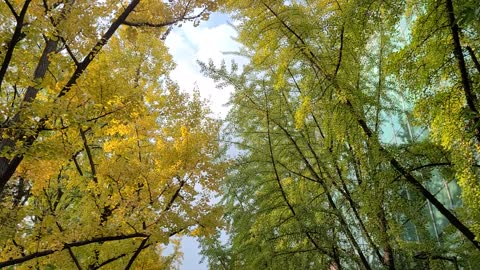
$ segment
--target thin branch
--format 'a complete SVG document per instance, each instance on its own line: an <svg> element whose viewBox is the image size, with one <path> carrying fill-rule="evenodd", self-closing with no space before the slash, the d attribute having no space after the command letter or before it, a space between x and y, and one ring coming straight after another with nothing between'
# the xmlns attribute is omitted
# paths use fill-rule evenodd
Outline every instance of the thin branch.
<svg viewBox="0 0 480 270"><path fill-rule="evenodd" d="M60 39L64 45L67 52L73 61L74 61L76 67L77 66L80 64L76 57L75 56L73 52L69 46L66 41L63 37L58 36L59 40Z"/></svg>
<svg viewBox="0 0 480 270"><path fill-rule="evenodd" d="M125 266L125 270L129 270L142 250L143 250L145 245L149 238L150 237L145 237L147 238L143 239L140 245L130 259L126 267Z"/></svg>
<svg viewBox="0 0 480 270"><path fill-rule="evenodd" d="M436 163L431 163L422 165L408 170L409 173L426 168L432 167L443 166L448 166L453 165L449 162L440 162ZM403 176L404 175L399 175L391 182L393 182L397 181L399 178Z"/></svg>
<svg viewBox="0 0 480 270"><path fill-rule="evenodd" d="M73 52L68 45L66 39L58 34L54 36L59 39L63 44L67 52L77 67L79 63ZM71 8L74 2L75 1L71 1L68 6L67 8L63 9L60 18L65 19L67 13L70 13ZM55 21L54 17L49 16L50 21L53 26L57 29L58 29L59 21ZM45 13L48 13L50 10L46 1L44 0L43 3L45 9ZM55 8L55 3L54 6Z"/></svg>
<svg viewBox="0 0 480 270"><path fill-rule="evenodd" d="M68 247L67 249L70 256L74 262L74 263L76 266L78 270L82 270L82 268L77 258L73 252L71 247Z"/></svg>
<svg viewBox="0 0 480 270"><path fill-rule="evenodd" d="M185 181L184 180L180 180L180 184L179 186L164 209L164 212L169 211L172 206L174 202L179 195L181 190L185 183Z"/></svg>
<svg viewBox="0 0 480 270"><path fill-rule="evenodd" d="M338 164L338 160L335 160L335 167L342 186L343 192L341 190L340 192L347 200L349 204L351 209L353 212L355 217L358 221L358 223L367 241L377 256L380 262L381 262L385 265L391 266L392 264L385 263L379 251L378 246L374 242L363 221L357 208L359 208L358 204L352 198L351 194L345 181L341 171ZM388 233L385 231L381 231L386 235ZM340 191L340 187L335 184L335 185ZM386 242L387 246L389 246L388 239ZM333 154L330 148L329 150L330 154ZM382 212L383 214L383 207Z"/></svg>
<svg viewBox="0 0 480 270"><path fill-rule="evenodd" d="M470 46L466 46L466 48L469 53L469 54L473 61L477 70L477 72L479 72L480 74L480 63L476 56L474 51L473 50Z"/></svg>
<svg viewBox="0 0 480 270"><path fill-rule="evenodd" d="M109 112L106 112L102 114L92 118L88 119L86 119L86 122L92 122L98 120L111 114L115 113L124 109L124 107L121 107L119 108Z"/></svg>
<svg viewBox="0 0 480 270"><path fill-rule="evenodd" d="M351 244L357 252L360 258L361 262L366 269L370 270L371 268L369 263L362 251L358 243L355 239L345 219L337 206L334 201L329 188L326 184L324 180L315 170L310 162L301 149L297 142L293 137L291 133L283 126L278 123L274 122L285 134L286 137L288 138L295 148L309 171L315 177L322 187L324 189L328 204L335 212L335 214L338 218L342 228L347 237ZM313 150L307 142L307 144L311 152Z"/></svg>
<svg viewBox="0 0 480 270"><path fill-rule="evenodd" d="M180 19L175 19L175 20L167 22L160 23L142 22L134 22L126 21L121 24L123 24L128 26L137 27L150 27L159 28L171 25L180 21L182 20Z"/></svg>
<svg viewBox="0 0 480 270"><path fill-rule="evenodd" d="M384 34L383 25L380 25L379 51L378 70L378 79L376 93L376 102L375 122L375 126L374 130L377 134L379 132L380 118L380 113L382 108L380 104L381 104L382 91L384 83L383 78L383 65L384 43Z"/></svg>
<svg viewBox="0 0 480 270"><path fill-rule="evenodd" d="M58 94L57 99L67 94L83 73L89 65L97 55L107 43L116 31L125 21L128 16L134 9L138 4L141 0L132 0L130 3L115 21L111 25L109 28L97 42L93 47L85 58L77 66L74 72L66 84Z"/></svg>
<svg viewBox="0 0 480 270"><path fill-rule="evenodd" d="M97 266L96 269L98 269L108 264L113 262L126 256L128 254L124 253L122 254L121 254L117 256L113 257L109 259L108 259Z"/></svg>
<svg viewBox="0 0 480 270"><path fill-rule="evenodd" d="M26 36L22 31L24 25L24 21L28 7L31 1L32 0L26 0L19 15L15 15L16 13L13 9L13 7L11 7L17 22L14 32L7 46L7 50L2 64L0 70L0 90L1 92L1 87L6 73L12 59L14 50L18 42ZM11 6L10 3L6 0L7 5Z"/></svg>
<svg viewBox="0 0 480 270"><path fill-rule="evenodd" d="M280 17L278 13L277 13L269 6L264 2L261 3L274 15L274 17L294 36L295 36L302 46L300 48L301 51L304 55L319 71L323 73L327 80L332 80L333 76L330 75L326 72L324 70L320 65L318 62L318 59L316 55L310 50L309 49L307 44L305 40L291 27L281 18Z"/></svg>
<svg viewBox="0 0 480 270"><path fill-rule="evenodd" d="M464 57L461 45L460 39L461 31L456 21L452 0L446 0L445 2L450 26L451 34L453 40L454 54L456 58L461 77L461 82L465 97L468 107L471 111L475 113L476 117L470 121L474 121L473 126L476 126L475 131L475 136L477 140L477 143L480 143L480 126L475 123L480 121L479 112L476 106L477 100L476 94L472 91L469 76Z"/></svg>
<svg viewBox="0 0 480 270"><path fill-rule="evenodd" d="M85 120L85 123L92 122L94 122L100 119L124 109L124 107L121 107L112 111L106 112L100 115ZM69 129L71 126L62 125L62 127L56 128L51 128L43 127L39 130L42 131L47 131L64 130ZM31 128L17 128L15 129L19 130L23 129L27 131L31 130ZM0 129L5 129L10 128L8 129L13 129L15 128L7 127L1 127L0 125ZM102 127L106 126L108 124L104 124Z"/></svg>
<svg viewBox="0 0 480 270"><path fill-rule="evenodd" d="M274 157L273 148L270 131L271 122L270 113L267 102L267 97L265 93L265 107L266 109L265 113L266 115L267 135L269 150L270 161L274 170L275 178L280 190L284 201L287 205L292 215L299 224L303 225L296 213L292 205L289 201L287 197L286 193L281 183L281 180L276 165L276 161ZM305 233L308 239L318 251L329 256L333 258L333 254L327 250L319 246L312 236L309 232L305 231Z"/></svg>
<svg viewBox="0 0 480 270"><path fill-rule="evenodd" d="M20 254L23 256L25 256L25 248L21 245L18 244L15 240L16 239L11 239L12 242L15 246L16 247L19 249L20 249Z"/></svg>
<svg viewBox="0 0 480 270"><path fill-rule="evenodd" d="M10 2L9 0L4 0L10 10L17 21L17 23L20 19L20 17L15 10L13 6Z"/></svg>
<svg viewBox="0 0 480 270"><path fill-rule="evenodd" d="M340 35L340 46L339 51L337 64L334 72L334 76L336 76L337 75L341 65L342 59L343 50L344 42L344 25L342 25Z"/></svg>
<svg viewBox="0 0 480 270"><path fill-rule="evenodd" d="M303 253L305 253L317 251L316 249L301 249L299 250L294 250L282 252L279 252L274 254L273 257L284 256L290 256L294 254Z"/></svg>
<svg viewBox="0 0 480 270"><path fill-rule="evenodd" d="M170 26L182 21L188 21L196 19L202 16L207 10L206 8L197 14L187 17L185 16L188 11L188 7L187 6L182 16L180 17L175 18L170 21L158 23L154 23L146 21L142 22L123 21L125 22L121 23L128 26L137 27L148 27L159 28L167 26Z"/></svg>
<svg viewBox="0 0 480 270"><path fill-rule="evenodd" d="M83 142L84 148L86 152L90 167L92 176L92 180L96 183L98 183L98 180L96 174L96 169L92 154L85 135L86 130L85 132L81 127L80 130L80 134Z"/></svg>
<svg viewBox="0 0 480 270"><path fill-rule="evenodd" d="M292 173L297 176L310 181L317 183L320 183L317 180L307 176L301 173L297 172L292 169L291 169L285 164L280 161L277 160L276 163L278 164L286 170L291 173Z"/></svg>
<svg viewBox="0 0 480 270"><path fill-rule="evenodd" d="M67 250L71 258L74 262L78 270L82 270L82 268L77 258L73 252L72 248L71 247L67 247ZM61 233L62 232L65 230L63 228L57 220L56 223L57 227ZM54 208L52 211L53 216L55 217ZM51 204L50 201L49 204Z"/></svg>
<svg viewBox="0 0 480 270"><path fill-rule="evenodd" d="M83 176L83 173L79 164L76 158L78 155L79 153L80 155L81 151L77 151L72 157L73 160L76 168L80 176Z"/></svg>
<svg viewBox="0 0 480 270"><path fill-rule="evenodd" d="M334 213L339 217L341 224L344 225L344 229L352 244L354 246L358 253L362 262L367 269L370 267L366 261L362 251L359 247L358 244L352 236L352 234L345 221L345 218L338 212ZM322 171L321 165L321 161L311 143L310 136L300 131L300 136L304 139L307 146L311 153L315 159L319 171ZM345 198L349 199L352 209L357 212L353 201L348 193L348 190L342 190L333 179L334 179L330 174L328 179L332 179L332 183L337 189ZM332 197L331 196L324 181L317 176L317 182L323 187L328 198ZM343 183L344 183L341 173L341 171L336 162L335 167L337 171L338 175ZM319 123L313 113L311 113L312 116L321 134L322 132ZM282 95L287 105L288 105L289 101L282 91ZM332 199L331 207L335 210L338 210ZM293 112L289 109L290 116L294 118ZM362 220L361 220L359 215L357 215L359 222L363 224ZM331 146L328 148L329 152L333 154ZM373 246L377 251L378 255L378 250L374 244ZM293 138L290 134L286 134L291 138ZM329 171L324 170L326 174ZM285 131L286 129L279 127ZM288 109L292 106L287 106ZM301 153L302 157L305 154ZM277 123L278 127L280 125Z"/></svg>

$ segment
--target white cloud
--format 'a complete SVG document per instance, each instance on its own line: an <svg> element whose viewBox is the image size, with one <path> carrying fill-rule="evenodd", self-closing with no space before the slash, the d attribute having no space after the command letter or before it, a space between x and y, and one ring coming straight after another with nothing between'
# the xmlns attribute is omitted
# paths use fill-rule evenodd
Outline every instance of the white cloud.
<svg viewBox="0 0 480 270"><path fill-rule="evenodd" d="M204 23L195 28L192 24L184 24L181 28L176 28L171 32L167 38L166 43L177 65L175 69L171 74L171 78L177 82L183 91L191 91L197 87L202 97L209 100L212 112L218 117L225 118L229 108L223 105L227 103L233 88L227 87L223 89L217 89L214 81L202 75L197 60L207 62L211 59L216 65L220 64L223 58L228 64L233 58L239 65L243 64L246 60L236 56L223 54L223 52L233 52L239 50L239 44L234 41L236 34L235 30L225 22L225 14L218 14L216 18L214 13L208 23ZM188 237L182 237L182 250L184 253L184 259L181 269L195 269L200 270L207 269L207 265L199 263L200 259L198 244L195 239ZM215 21L223 21L220 23L215 23Z"/></svg>
<svg viewBox="0 0 480 270"><path fill-rule="evenodd" d="M224 23L214 26L201 25L195 28L192 24L185 24L171 32L166 41L174 60L177 64L175 70L171 73L171 77L178 83L183 90L191 91L197 86L202 97L208 99L211 104L211 108L214 114L222 118L226 116L228 109L224 106L228 101L232 88L228 87L224 89L217 89L213 80L205 77L200 73L200 69L197 60L208 62L210 58L217 64L221 63L223 58L228 64L232 58L241 63L243 59L235 56L222 54L226 52L238 51L240 45L233 40L236 35L235 30L229 25Z"/></svg>

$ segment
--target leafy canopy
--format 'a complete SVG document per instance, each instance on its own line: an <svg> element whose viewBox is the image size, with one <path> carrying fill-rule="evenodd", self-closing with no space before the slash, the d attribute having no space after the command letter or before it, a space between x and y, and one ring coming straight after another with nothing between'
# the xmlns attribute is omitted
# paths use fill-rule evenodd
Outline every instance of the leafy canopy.
<svg viewBox="0 0 480 270"><path fill-rule="evenodd" d="M220 5L222 1L83 1L77 0L57 1L6 1L0 3L0 41L3 45L0 49L0 129L0 218L2 225L0 232L0 267L16 265L16 269L69 269L126 268L159 269L176 267L181 257L177 236L188 234L195 236L212 234L220 223L220 208L212 205L211 199L216 192L225 167L218 141L220 123L211 117L206 104L196 92L191 96L182 92L168 76L174 65L163 40L173 26L185 21L199 22ZM175 246L170 254L163 253L168 244Z"/></svg>
<svg viewBox="0 0 480 270"><path fill-rule="evenodd" d="M243 1L228 1L231 11L238 20L239 40L244 47L238 52L251 60L241 72L231 71L224 65L202 64L205 74L215 79L222 85L231 85L236 89L231 101L230 134L241 154L234 167L230 169L224 189L224 202L227 212L229 242L223 243L217 239L204 239L204 252L212 269L428 269L471 267L479 266L478 149L480 136L478 92L480 68L478 64L479 32L475 1L273 1Z"/></svg>

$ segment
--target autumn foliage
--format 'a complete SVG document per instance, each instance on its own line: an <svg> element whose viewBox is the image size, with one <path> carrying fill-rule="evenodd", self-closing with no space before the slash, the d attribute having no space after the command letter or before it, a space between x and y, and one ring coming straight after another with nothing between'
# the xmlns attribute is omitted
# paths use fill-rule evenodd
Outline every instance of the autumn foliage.
<svg viewBox="0 0 480 270"><path fill-rule="evenodd" d="M100 267L110 269L161 269L176 266L181 257L177 235L210 235L220 223L221 211L210 202L224 170L218 138L219 122L210 117L207 107L197 94L184 94L168 76L174 65L163 41L173 25L185 21L200 21L216 8L218 1L47 1L8 1L0 3L0 37L2 42L0 80L1 139L0 146L0 224L0 268L15 264L17 269L96 269ZM161 252L170 244L173 248L168 255Z"/></svg>
<svg viewBox="0 0 480 270"><path fill-rule="evenodd" d="M283 1L267 0L92 1L6 0L0 4L0 116L0 267L19 269L168 269L177 267L181 257L179 240L183 235L198 236L210 269L476 269L480 267L480 91L480 8L475 0L370 1L356 0ZM226 125L212 118L199 93L185 94L168 76L174 65L163 41L174 26L189 20L196 25L219 7L233 17L241 47L237 54L249 60L247 65L199 63L204 73L222 86L232 86L231 109ZM234 162L226 162L219 133L222 125L226 139L237 153ZM221 193L222 201L211 199Z"/></svg>

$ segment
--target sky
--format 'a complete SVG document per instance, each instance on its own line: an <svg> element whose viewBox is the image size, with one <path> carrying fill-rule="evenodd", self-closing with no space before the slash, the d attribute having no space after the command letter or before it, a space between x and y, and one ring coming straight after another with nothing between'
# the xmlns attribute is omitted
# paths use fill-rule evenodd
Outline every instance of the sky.
<svg viewBox="0 0 480 270"><path fill-rule="evenodd" d="M176 27L169 35L165 41L177 65L176 69L171 74L172 79L176 80L182 89L186 91L192 91L196 86L202 97L209 100L213 113L218 117L224 118L228 110L224 105L227 101L233 88L217 89L213 80L205 77L200 73L200 68L197 61L208 62L211 58L215 64L220 64L223 58L228 64L234 58L236 62L244 60L230 54L223 54L227 52L237 51L240 45L233 40L237 33L229 23L231 19L226 15L219 13L213 13L208 21L200 23L200 26L194 27L192 23L184 24L180 27Z"/></svg>
<svg viewBox="0 0 480 270"><path fill-rule="evenodd" d="M190 23L175 28L169 35L166 40L167 45L173 58L177 65L175 69L171 74L171 78L177 82L182 90L191 92L196 88L199 90L201 97L208 100L214 116L224 119L228 111L228 107L225 106L233 89L229 87L222 89L217 89L214 81L203 76L200 72L200 68L197 61L208 62L210 58L216 64L220 64L223 58L228 64L233 59L238 63L244 63L244 59L224 53L227 52L238 51L240 45L233 40L237 33L229 23L230 19L227 15L219 13L215 13L210 16L208 21L200 23L196 28ZM198 242L194 238L188 237L184 237L182 243L182 250L184 254L181 270L206 270L208 266L204 263L200 264L201 256L199 252Z"/></svg>

